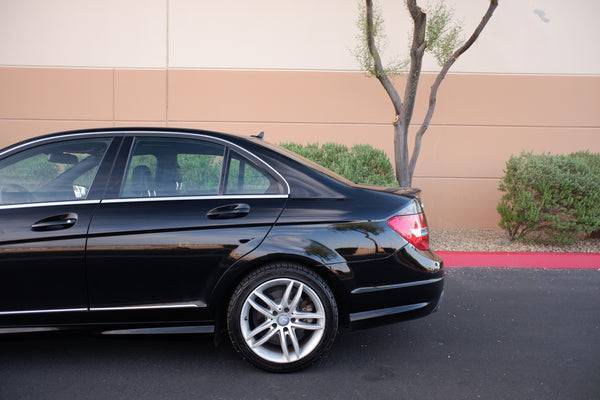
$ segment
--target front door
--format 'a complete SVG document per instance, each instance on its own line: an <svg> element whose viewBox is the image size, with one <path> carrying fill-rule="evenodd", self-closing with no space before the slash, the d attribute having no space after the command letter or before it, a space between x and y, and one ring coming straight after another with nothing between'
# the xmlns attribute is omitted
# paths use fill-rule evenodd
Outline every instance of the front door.
<svg viewBox="0 0 600 400"><path fill-rule="evenodd" d="M28 316L33 317L49 313L87 311L88 305L85 272L85 247L87 231L95 209L99 203L110 167L110 161L105 155L111 143L112 138L95 138L54 141L9 154L0 159L0 321ZM111 151L116 152L116 142Z"/></svg>

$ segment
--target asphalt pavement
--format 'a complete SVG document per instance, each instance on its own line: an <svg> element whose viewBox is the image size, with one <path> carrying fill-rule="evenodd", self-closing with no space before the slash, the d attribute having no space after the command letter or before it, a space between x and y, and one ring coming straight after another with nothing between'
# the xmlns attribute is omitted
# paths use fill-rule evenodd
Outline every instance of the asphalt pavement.
<svg viewBox="0 0 600 400"><path fill-rule="evenodd" d="M265 373L250 366L240 359L228 343L215 348L210 337L193 335L131 336L107 336L79 333L53 333L0 336L0 399L345 399L600 399L600 270L559 270L487 268L448 268L445 297L440 311L426 318L367 330L345 333L339 337L327 358L305 371L283 375Z"/></svg>

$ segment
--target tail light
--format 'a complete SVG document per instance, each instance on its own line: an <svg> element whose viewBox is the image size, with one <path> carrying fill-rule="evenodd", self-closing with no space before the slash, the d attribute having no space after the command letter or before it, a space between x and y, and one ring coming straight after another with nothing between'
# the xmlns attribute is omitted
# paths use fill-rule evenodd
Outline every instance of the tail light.
<svg viewBox="0 0 600 400"><path fill-rule="evenodd" d="M429 238L427 221L424 213L420 213L416 214L394 216L387 221L388 225L396 232L415 247L421 250L429 250Z"/></svg>

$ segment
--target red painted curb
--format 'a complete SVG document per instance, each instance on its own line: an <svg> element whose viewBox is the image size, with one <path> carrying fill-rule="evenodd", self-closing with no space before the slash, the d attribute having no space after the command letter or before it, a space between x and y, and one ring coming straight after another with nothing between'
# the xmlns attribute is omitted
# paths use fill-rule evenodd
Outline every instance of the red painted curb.
<svg viewBox="0 0 600 400"><path fill-rule="evenodd" d="M445 267L504 267L527 268L580 269L600 269L600 253L561 253L527 252L458 252L438 251L437 254L444 259L444 263Z"/></svg>

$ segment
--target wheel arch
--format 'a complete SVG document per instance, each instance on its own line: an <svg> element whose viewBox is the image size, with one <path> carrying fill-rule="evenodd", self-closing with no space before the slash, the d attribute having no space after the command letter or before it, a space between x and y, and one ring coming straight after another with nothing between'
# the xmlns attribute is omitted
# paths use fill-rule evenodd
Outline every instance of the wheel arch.
<svg viewBox="0 0 600 400"><path fill-rule="evenodd" d="M346 265L326 265L310 257L291 253L278 253L276 254L267 254L257 257L244 257L232 265L220 278L211 294L210 303L214 305L214 312L216 331L221 331L225 328L228 305L234 291L243 279L254 271L266 265L273 264L293 264L300 265L314 272L328 285L334 296L338 310L339 316L338 324L340 328L349 326L349 314L347 292L340 278L340 270L345 276L350 267Z"/></svg>

